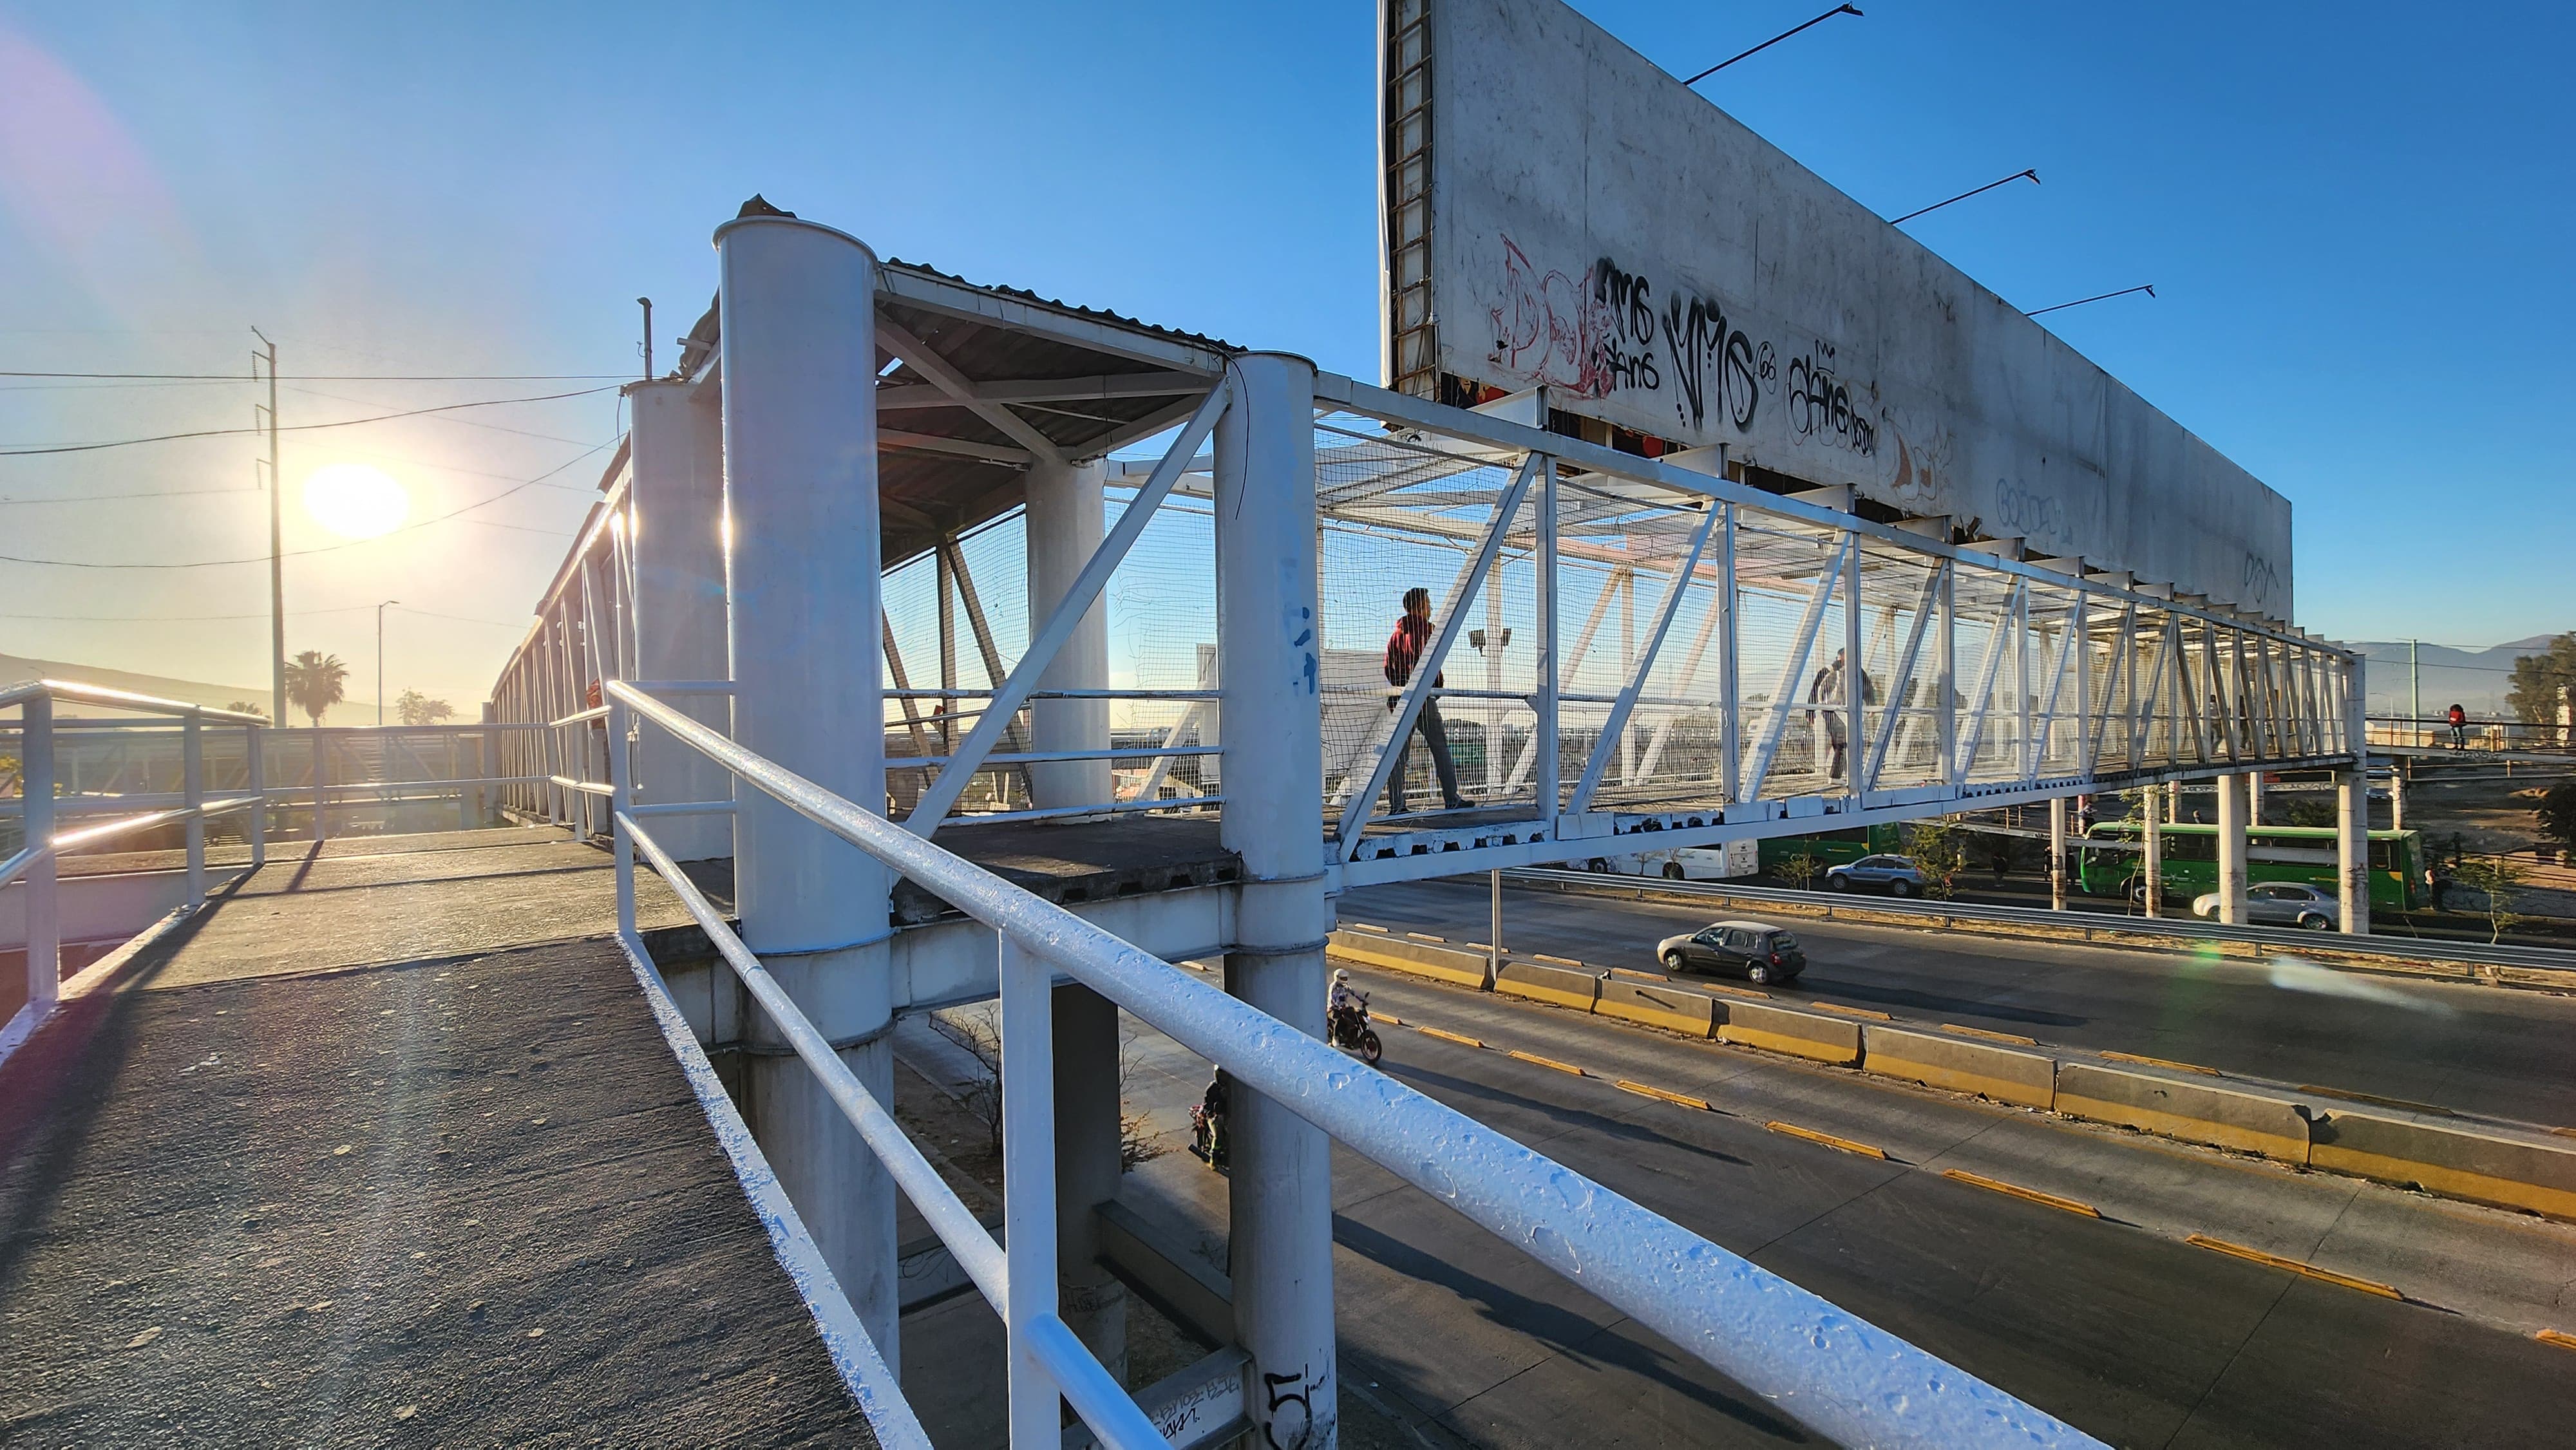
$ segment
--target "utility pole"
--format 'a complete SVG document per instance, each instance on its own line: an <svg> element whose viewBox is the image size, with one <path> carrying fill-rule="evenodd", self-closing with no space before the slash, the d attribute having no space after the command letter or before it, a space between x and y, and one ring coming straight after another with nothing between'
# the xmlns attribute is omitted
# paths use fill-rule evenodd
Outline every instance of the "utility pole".
<svg viewBox="0 0 2576 1450"><path fill-rule="evenodd" d="M636 299L642 309L643 323L642 356L643 360L643 380L650 381L654 378L653 359L652 318L653 303L649 297L640 297Z"/></svg>
<svg viewBox="0 0 2576 1450"><path fill-rule="evenodd" d="M286 717L285 645L282 570L282 476L280 470L278 417L278 382L275 344L253 327L253 333L263 342L268 392L266 412L269 452L268 461L271 590L272 594L272 723L282 725ZM255 374L263 355L253 353Z"/></svg>
<svg viewBox="0 0 2576 1450"><path fill-rule="evenodd" d="M2420 691L2420 640L2410 639L2410 691L2409 734L2420 730L2422 714Z"/></svg>
<svg viewBox="0 0 2576 1450"><path fill-rule="evenodd" d="M384 725L384 611L387 607L399 604L399 600L387 600L376 606L376 654L377 676L376 704L377 726L381 729Z"/></svg>

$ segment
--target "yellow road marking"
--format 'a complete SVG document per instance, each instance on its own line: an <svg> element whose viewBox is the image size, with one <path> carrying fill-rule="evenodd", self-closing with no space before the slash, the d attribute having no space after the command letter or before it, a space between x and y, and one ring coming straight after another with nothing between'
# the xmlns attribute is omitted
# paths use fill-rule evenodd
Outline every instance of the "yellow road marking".
<svg viewBox="0 0 2576 1450"><path fill-rule="evenodd" d="M1682 1106L1709 1111L1716 1110L1706 1100L1639 1083L1630 1080L1620 1079L1615 1084L1618 1088L1642 1096Z"/></svg>
<svg viewBox="0 0 2576 1450"><path fill-rule="evenodd" d="M2392 1286L2323 1269L2257 1249L2195 1232L2185 1243L2382 1297L2403 1300L2403 1294Z"/></svg>
<svg viewBox="0 0 2576 1450"><path fill-rule="evenodd" d="M1807 1005L1815 1009L1883 1021L1893 1021L1892 1015L1883 1011L1847 1006L1830 1002L1810 1001Z"/></svg>
<svg viewBox="0 0 2576 1450"><path fill-rule="evenodd" d="M1406 936L1411 939L1428 942L1446 944L1446 939L1440 936L1407 931Z"/></svg>
<svg viewBox="0 0 2576 1450"><path fill-rule="evenodd" d="M1591 1076L1586 1070L1578 1066L1558 1060L1512 1048L1505 1053L1509 1057L1578 1076Z"/></svg>
<svg viewBox="0 0 2576 1450"><path fill-rule="evenodd" d="M1889 1157L1884 1150L1833 1135L1779 1121L1771 1121L1764 1124L1769 1130L1817 1143L1856 1155L1883 1160Z"/></svg>
<svg viewBox="0 0 2576 1450"><path fill-rule="evenodd" d="M2193 1064L2153 1057L2108 1050L2103 1050L2098 1055L2108 1060L2148 1065L2212 1076L2222 1075L2218 1070Z"/></svg>
<svg viewBox="0 0 2576 1450"><path fill-rule="evenodd" d="M1476 1038L1430 1026L1416 1024L1413 1029L1421 1033L1475 1048L1485 1048L1487 1044Z"/></svg>
<svg viewBox="0 0 2576 1450"><path fill-rule="evenodd" d="M1410 1025L1403 1019L1390 1014L1378 1013L1372 1020L1394 1026L1406 1026Z"/></svg>
<svg viewBox="0 0 2576 1450"><path fill-rule="evenodd" d="M1571 967L1582 968L1585 964L1577 960L1543 954L1531 954L1530 959L1536 961L1547 962Z"/></svg>
<svg viewBox="0 0 2576 1450"><path fill-rule="evenodd" d="M1695 983L1695 989L1724 994L1769 1000L1771 994L1758 989L1738 987L1715 983ZM1680 977L1666 979L1678 982Z"/></svg>
<svg viewBox="0 0 2576 1450"><path fill-rule="evenodd" d="M2090 1204L1997 1180L1958 1168L1944 1170L1945 1177L2087 1217L2101 1218L2100 1212Z"/></svg>
<svg viewBox="0 0 2576 1450"><path fill-rule="evenodd" d="M2033 1046L2039 1045L2035 1038L2006 1032L1964 1025L1943 1023L1942 1030L1994 1040Z"/></svg>
<svg viewBox="0 0 2576 1450"><path fill-rule="evenodd" d="M1359 922L1344 922L1339 925L1349 928L1380 934L1389 934L1389 929L1382 926Z"/></svg>
<svg viewBox="0 0 2576 1450"><path fill-rule="evenodd" d="M2553 1329L2543 1329L2532 1335L2536 1340L2576 1351L2576 1335L2572 1335Z"/></svg>

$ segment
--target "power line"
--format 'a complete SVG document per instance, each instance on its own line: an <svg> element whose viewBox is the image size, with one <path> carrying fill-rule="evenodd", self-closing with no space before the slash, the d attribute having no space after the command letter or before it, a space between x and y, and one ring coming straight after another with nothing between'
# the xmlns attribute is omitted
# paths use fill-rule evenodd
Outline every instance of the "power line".
<svg viewBox="0 0 2576 1450"><path fill-rule="evenodd" d="M155 616L103 616L0 613L0 618L23 620L92 623L231 621L270 618L269 611L263 610L256 613L213 615L199 613ZM527 621L495 621L395 605L404 613L501 628L523 628ZM371 604L319 609L289 611L289 617L303 617L348 612L363 612L377 607Z"/></svg>
<svg viewBox="0 0 2576 1450"><path fill-rule="evenodd" d="M361 546L447 521L489 505L537 485L620 441L614 438L594 446L541 475L521 481L488 498L372 538L285 552L276 557L301 557ZM268 563L272 555L264 554L244 558L168 563L75 561L0 554L0 562L92 570L174 570Z"/></svg>
<svg viewBox="0 0 2576 1450"><path fill-rule="evenodd" d="M545 434L460 417L443 417L439 421L490 431L553 442L580 445L583 440ZM373 405L373 400L352 397L310 388L288 387L287 391L310 397L321 398L364 405Z"/></svg>
<svg viewBox="0 0 2576 1450"><path fill-rule="evenodd" d="M514 398L477 400L408 410L362 418L265 428L259 427L215 429L83 444L0 449L0 457L59 455L169 441L281 431L308 431L359 425L473 408L569 399L615 390L610 386L561 393Z"/></svg>
<svg viewBox="0 0 2576 1450"><path fill-rule="evenodd" d="M57 504L80 504L104 501L227 495L262 492L256 485L247 487L165 490L44 498L0 498L0 507Z"/></svg>
<svg viewBox="0 0 2576 1450"><path fill-rule="evenodd" d="M446 374L440 375L384 375L284 374L280 381L437 382L466 381L631 381L628 375ZM266 381L264 375L256 379L242 375L121 372L81 372L25 370L0 370L0 377L84 380L253 383Z"/></svg>
<svg viewBox="0 0 2576 1450"><path fill-rule="evenodd" d="M1713 74L1816 25L1842 14L1863 17L1864 13L1854 5L1843 4L1694 75L1683 82L1685 86L1693 85Z"/></svg>

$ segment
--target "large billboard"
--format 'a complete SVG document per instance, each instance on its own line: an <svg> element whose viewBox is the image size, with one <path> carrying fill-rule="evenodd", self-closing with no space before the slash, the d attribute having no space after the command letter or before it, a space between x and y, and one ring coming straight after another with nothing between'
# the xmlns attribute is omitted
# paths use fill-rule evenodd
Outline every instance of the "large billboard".
<svg viewBox="0 0 2576 1450"><path fill-rule="evenodd" d="M1440 376L1507 393L1544 385L1550 406L1674 444L1728 444L1731 458L1817 485L1849 484L1861 496L1913 515L1948 515L1986 537L2023 537L2032 556L2067 556L2284 620L2291 618L2291 507L2285 500L2030 319L1557 0L1384 0L1381 83L1388 382L1436 395Z"/></svg>

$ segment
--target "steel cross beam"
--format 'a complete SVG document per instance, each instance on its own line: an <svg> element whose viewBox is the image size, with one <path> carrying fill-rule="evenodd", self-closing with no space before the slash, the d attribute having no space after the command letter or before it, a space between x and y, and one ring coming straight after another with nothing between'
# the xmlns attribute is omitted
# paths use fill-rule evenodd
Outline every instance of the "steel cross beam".
<svg viewBox="0 0 2576 1450"><path fill-rule="evenodd" d="M1053 463L1064 462L1063 455L1052 441L1005 406L985 398L974 385L931 348L901 326L880 316L874 325L877 342L963 406L1019 444L1038 459Z"/></svg>
<svg viewBox="0 0 2576 1450"><path fill-rule="evenodd" d="M1862 793L1876 789L1884 760L1895 737L1897 722L1907 714L1906 704L1912 693L1914 673L1945 570L1946 561L1934 560L1927 572L1914 606L1914 616L1901 657L1891 672L1891 685L1861 778Z"/></svg>
<svg viewBox="0 0 2576 1450"><path fill-rule="evenodd" d="M1955 782L1964 783L1970 774L1984 735L1998 683L2005 653L2006 631L2015 615L2020 586L2018 580L2006 594L1999 616L1989 631L1987 646L1980 661L1978 678L1970 693L1975 707L1958 738L1952 760L1951 774Z"/></svg>
<svg viewBox="0 0 2576 1450"><path fill-rule="evenodd" d="M918 755L928 758L939 753L932 745L919 717L903 659L900 653L889 616L881 610L882 648L899 696L899 701L911 740Z"/></svg>
<svg viewBox="0 0 2576 1450"><path fill-rule="evenodd" d="M2043 702L2037 734L2026 737L2023 780L2035 783L2042 771L2050 745L2054 742L2057 712L2082 607L2080 594L2077 602L2071 605L2061 626L2050 670L2048 692Z"/></svg>
<svg viewBox="0 0 2576 1450"><path fill-rule="evenodd" d="M2098 718L2084 723L2092 741L2086 751L2085 774L2089 778L2098 773L2098 763L2108 740L2108 727L2116 713L2107 698L2099 702ZM2134 605L2124 609L2120 619L2119 633L2113 644L2112 658L2106 676L2105 692L2122 677L2129 665L2131 649L2131 626L2134 620ZM2129 751L2132 768L2135 764L2134 740ZM2133 697L2129 705L2134 708Z"/></svg>
<svg viewBox="0 0 2576 1450"><path fill-rule="evenodd" d="M1612 751L1621 743L1637 698L1653 667L1711 536L1724 513L1713 499L1705 507L1705 517L1684 559L1674 571L1665 600L1627 680L1622 687L1566 809L1572 815L1586 811L1606 771Z"/></svg>
<svg viewBox="0 0 2576 1450"><path fill-rule="evenodd" d="M1746 798L1758 800L1783 737L1795 702L1795 684L1805 671L1827 606L1840 579L1846 558L1857 546L1857 535L1845 533L1829 560L1817 576L1759 734L1751 767L1745 774Z"/></svg>
<svg viewBox="0 0 2576 1450"><path fill-rule="evenodd" d="M1038 685L1038 681L1146 527L1232 399L1231 381L1212 389L1149 478L1033 638L1016 667L996 689L979 720L926 791L905 825L923 837L932 834Z"/></svg>
<svg viewBox="0 0 2576 1450"><path fill-rule="evenodd" d="M1597 592L1595 602L1561 671L1560 678L1580 672L1593 640L1614 598L1634 566L1622 564L1613 569L1602 589ZM1506 782L1506 791L1516 791L1529 777L1537 756L1537 740L1526 741Z"/></svg>
<svg viewBox="0 0 2576 1450"><path fill-rule="evenodd" d="M1466 570L1464 586L1447 611L1431 646L1418 660L1395 717L1394 728L1379 749L1365 789L1353 794L1346 802L1334 838L1344 860L1354 858L1362 841L1361 831L1388 779L1401 746L1409 737L1432 688L1478 594L1489 580L1491 567L1546 455L1533 452L1527 456L1500 499L1492 524Z"/></svg>

